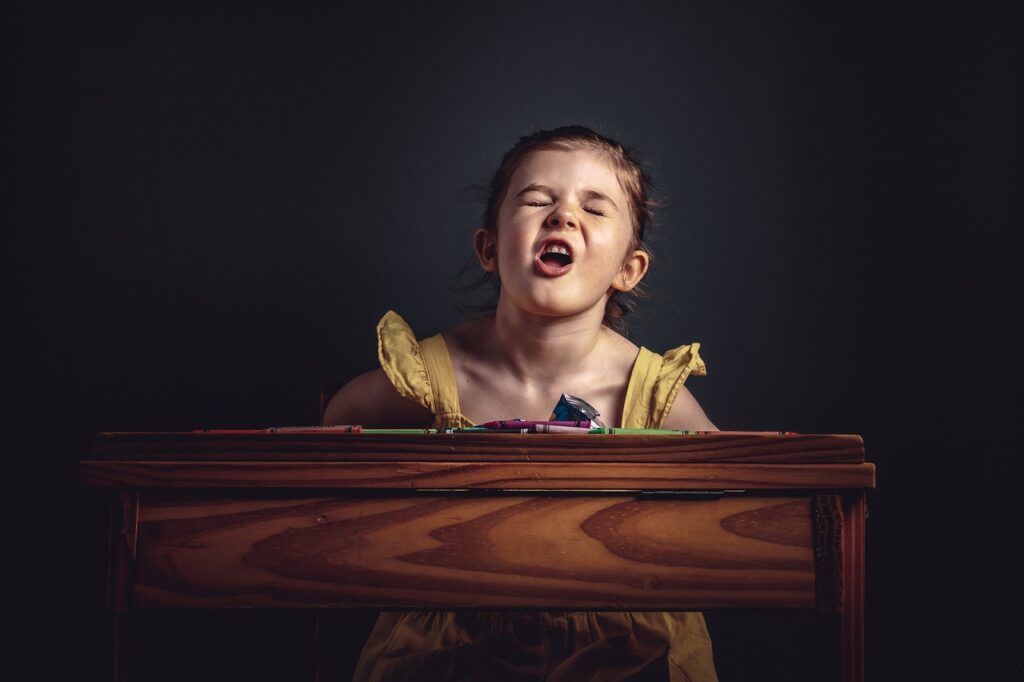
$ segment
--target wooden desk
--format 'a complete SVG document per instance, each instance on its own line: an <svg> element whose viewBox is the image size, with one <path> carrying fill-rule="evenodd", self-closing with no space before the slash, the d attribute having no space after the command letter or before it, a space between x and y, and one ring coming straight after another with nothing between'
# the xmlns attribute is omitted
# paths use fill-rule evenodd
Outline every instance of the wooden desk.
<svg viewBox="0 0 1024 682"><path fill-rule="evenodd" d="M90 459L79 464L83 483L117 492L111 542L110 605L113 609L223 607L610 610L812 609L841 614L841 666L844 681L863 679L864 495L875 484L875 466L866 462L860 436L723 433L693 436L462 434L382 435L280 430L219 432L99 434Z"/></svg>

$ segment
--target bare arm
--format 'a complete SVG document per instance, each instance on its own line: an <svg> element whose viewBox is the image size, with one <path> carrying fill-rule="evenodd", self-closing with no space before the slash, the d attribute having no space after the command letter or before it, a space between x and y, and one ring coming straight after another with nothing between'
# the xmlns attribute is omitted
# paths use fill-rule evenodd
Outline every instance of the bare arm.
<svg viewBox="0 0 1024 682"><path fill-rule="evenodd" d="M430 410L409 399L404 398L395 390L382 369L376 369L356 377L339 390L330 400L323 415L323 425L361 425L368 428L406 428L429 427L434 420Z"/></svg>
<svg viewBox="0 0 1024 682"><path fill-rule="evenodd" d="M674 429L694 431L715 431L719 430L708 418L697 401L685 386L681 386L670 413L666 417L662 426L667 429Z"/></svg>

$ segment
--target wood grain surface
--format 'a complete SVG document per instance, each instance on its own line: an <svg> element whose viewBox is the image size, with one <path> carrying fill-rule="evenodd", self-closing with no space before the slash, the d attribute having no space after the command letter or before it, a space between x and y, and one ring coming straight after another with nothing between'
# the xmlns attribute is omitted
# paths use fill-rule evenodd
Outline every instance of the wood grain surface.
<svg viewBox="0 0 1024 682"><path fill-rule="evenodd" d="M726 497L709 501L643 499L620 495L540 497L506 495L489 497L337 498L294 500L202 500L148 496L141 501L132 600L134 606L187 607L239 606L320 607L619 609L815 608L811 498Z"/></svg>
<svg viewBox="0 0 1024 682"><path fill-rule="evenodd" d="M727 490L772 489L817 491L874 488L874 467L873 463L804 465L766 464L700 464L555 462L333 462L227 461L85 460L79 466L80 480L87 486L115 488L286 488L423 490L446 489L509 490Z"/></svg>
<svg viewBox="0 0 1024 682"><path fill-rule="evenodd" d="M699 435L578 435L556 434L352 434L318 431L202 431L161 433L101 433L95 438L91 459L140 460L315 460L378 461L403 460L444 462L474 460L529 462L553 461L558 462L576 461L788 463L859 463L864 461L864 446L860 435L843 435L736 433L714 433Z"/></svg>
<svg viewBox="0 0 1024 682"><path fill-rule="evenodd" d="M843 515L841 541L844 551L842 558L843 596L841 623L841 668L843 682L860 682L864 679L865 595L865 543L866 502L863 494L843 497Z"/></svg>

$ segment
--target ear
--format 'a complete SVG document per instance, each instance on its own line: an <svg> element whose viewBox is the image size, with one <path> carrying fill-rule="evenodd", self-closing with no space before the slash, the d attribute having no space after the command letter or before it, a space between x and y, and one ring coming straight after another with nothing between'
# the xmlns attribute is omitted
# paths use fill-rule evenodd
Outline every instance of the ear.
<svg viewBox="0 0 1024 682"><path fill-rule="evenodd" d="M481 228L474 233L474 251L484 271L489 272L496 272L498 268L497 253L497 244L496 235L491 231Z"/></svg>
<svg viewBox="0 0 1024 682"><path fill-rule="evenodd" d="M628 292L637 286L643 278L648 270L650 257L644 250L635 250L628 256L612 284L613 289L622 292Z"/></svg>

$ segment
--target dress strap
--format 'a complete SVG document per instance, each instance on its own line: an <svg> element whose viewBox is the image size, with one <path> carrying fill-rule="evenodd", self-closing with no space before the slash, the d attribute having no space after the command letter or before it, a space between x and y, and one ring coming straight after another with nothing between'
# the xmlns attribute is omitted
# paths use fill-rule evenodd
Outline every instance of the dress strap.
<svg viewBox="0 0 1024 682"><path fill-rule="evenodd" d="M434 398L435 428L451 427L462 427L472 425L461 414L455 373L447 347L442 334L437 334L421 341L420 346Z"/></svg>
<svg viewBox="0 0 1024 682"><path fill-rule="evenodd" d="M701 344L693 343L670 350L663 356L641 347L635 362L626 394L623 412L623 428L660 428L671 409L678 393L685 380L691 375L700 376L706 375L706 368L698 352Z"/></svg>

